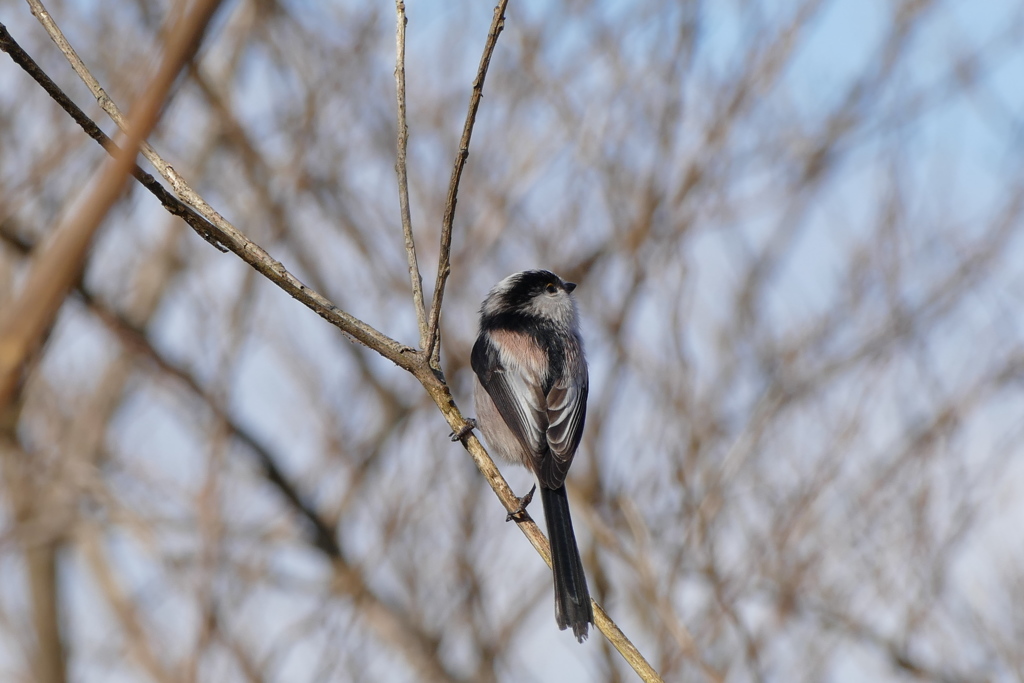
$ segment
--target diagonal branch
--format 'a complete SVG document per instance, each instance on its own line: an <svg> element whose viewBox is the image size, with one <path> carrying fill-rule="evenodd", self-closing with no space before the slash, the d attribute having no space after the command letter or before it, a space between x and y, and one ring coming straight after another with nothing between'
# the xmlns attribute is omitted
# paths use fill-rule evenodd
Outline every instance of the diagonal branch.
<svg viewBox="0 0 1024 683"><path fill-rule="evenodd" d="M91 73L40 0L26 0L32 12L95 98L100 106L123 132L127 132L128 128L125 116ZM144 139L140 145L140 151L143 155L173 187L178 195L210 219L209 212L217 213L203 201L194 201L198 196L174 170ZM210 220L221 227L217 221Z"/></svg>
<svg viewBox="0 0 1024 683"><path fill-rule="evenodd" d="M12 60L37 82L58 105L62 107L83 130L110 154L115 155L120 149L57 85L20 46L9 33L4 25L0 22L0 50L8 53ZM223 252L228 251L216 241L214 228L203 218L173 195L151 175L136 164L131 168L131 175L157 198L168 212L181 218L202 237Z"/></svg>
<svg viewBox="0 0 1024 683"><path fill-rule="evenodd" d="M376 351L399 366L410 371L418 361L412 349L390 338L336 306L328 299L304 284L260 246L249 239L211 207L190 187L172 167L147 145L143 151L164 178L168 180L179 196L195 209L202 217L190 219L188 208L174 200L165 201L170 195L155 181L144 185L162 201L171 213L181 216L201 235L209 241L221 244L278 286L326 320L343 331L352 339ZM81 70L89 76L83 79L104 108L120 126L124 126L124 117L92 76L67 42L57 25L43 8L36 16L45 17L44 27L77 71ZM88 131L99 128L75 107L81 117L67 111ZM6 44L17 45L0 24L0 47L6 51ZM61 91L55 86L49 88L37 78L47 92L64 105L55 93ZM33 7L42 7L38 0L28 0ZM32 77L37 76L22 63L18 62ZM71 102L66 96L60 93L66 101ZM94 136L102 145L101 138Z"/></svg>
<svg viewBox="0 0 1024 683"><path fill-rule="evenodd" d="M473 84L468 110L458 151L451 176L443 219L437 274L431 307L428 335L428 342L425 352L428 359L433 365L438 366L439 318L446 282L450 272L450 254L453 224L458 192L462 174L469 154L469 147L477 113L481 101L484 82L497 39L504 27L505 15L508 0L500 0L495 9L476 77Z"/></svg>
<svg viewBox="0 0 1024 683"><path fill-rule="evenodd" d="M408 131L406 109L405 63L405 30L407 23L404 0L396 0L396 67L395 71L397 103L397 148L396 169L398 184L400 211L410 278L420 338L420 348L425 349L428 345L428 331L422 285L422 279L419 268L413 235L408 190L407 162Z"/></svg>
<svg viewBox="0 0 1024 683"><path fill-rule="evenodd" d="M662 678L597 602L592 600L595 625L644 682L650 683L661 682ZM520 510L520 502L475 434L469 433L461 442L507 511L513 512ZM457 432L467 424L455 402L446 383L427 367L425 372L415 373L453 430ZM546 563L551 566L549 543L528 513L524 513L517 525Z"/></svg>

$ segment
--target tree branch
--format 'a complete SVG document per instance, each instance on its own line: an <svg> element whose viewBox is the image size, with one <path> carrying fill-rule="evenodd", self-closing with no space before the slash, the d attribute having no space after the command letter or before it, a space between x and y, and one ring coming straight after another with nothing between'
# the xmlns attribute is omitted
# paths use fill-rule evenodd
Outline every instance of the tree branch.
<svg viewBox="0 0 1024 683"><path fill-rule="evenodd" d="M397 104L397 150L396 169L398 184L400 211L413 298L419 331L421 349L427 349L429 339L422 285L422 279L418 264L412 228L408 190L407 159L408 132L406 108L405 63L405 30L407 23L404 0L396 0L396 67L395 72Z"/></svg>
<svg viewBox="0 0 1024 683"><path fill-rule="evenodd" d="M439 326L440 311L447 279L450 273L450 253L454 216L462 173L469 155L469 147L477 113L481 101L484 82L497 39L504 27L505 11L509 0L500 0L495 9L476 77L474 80L468 110L458 151L451 176L443 218L438 267L430 313L429 334L426 356L433 365L438 366Z"/></svg>
<svg viewBox="0 0 1024 683"><path fill-rule="evenodd" d="M37 82L57 104L61 106L86 133L112 155L119 153L119 148L57 85L20 46L10 34L4 25L0 22L0 50L8 53L12 60ZM202 237L222 252L228 251L216 239L216 229L192 209L173 195L151 175L136 164L131 168L131 175L157 198L168 212L181 218Z"/></svg>
<svg viewBox="0 0 1024 683"><path fill-rule="evenodd" d="M596 626L640 677L644 681L650 683L663 681L660 676L597 602L592 600ZM520 502L476 436L470 432L463 440L463 444L479 470L484 476L507 511L512 512L519 510ZM447 385L431 371L428 366L417 375L454 432L465 426L465 419L455 404ZM525 511L517 525L547 564L551 566L549 542L529 515Z"/></svg>

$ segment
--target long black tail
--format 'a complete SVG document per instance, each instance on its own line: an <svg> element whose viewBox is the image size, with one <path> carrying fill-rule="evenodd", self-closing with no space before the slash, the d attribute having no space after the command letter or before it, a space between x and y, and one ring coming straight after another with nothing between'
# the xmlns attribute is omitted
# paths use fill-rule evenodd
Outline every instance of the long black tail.
<svg viewBox="0 0 1024 683"><path fill-rule="evenodd" d="M588 588L572 524L565 485L555 489L540 488L551 548L554 582L556 624L563 630L570 626L579 642L583 642L588 636L588 624L593 623L593 615Z"/></svg>

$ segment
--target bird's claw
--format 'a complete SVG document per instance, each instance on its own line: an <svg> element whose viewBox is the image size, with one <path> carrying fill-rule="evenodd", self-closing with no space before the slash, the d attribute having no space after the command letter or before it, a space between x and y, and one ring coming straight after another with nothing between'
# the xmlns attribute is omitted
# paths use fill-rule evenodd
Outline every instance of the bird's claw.
<svg viewBox="0 0 1024 683"><path fill-rule="evenodd" d="M506 522L515 520L517 521L523 521L523 517L526 513L526 509L532 500L536 489L536 483L526 495L517 498L518 502L518 506L516 510L509 512L506 518Z"/></svg>
<svg viewBox="0 0 1024 683"><path fill-rule="evenodd" d="M452 442L456 442L460 441L470 434L477 426L476 420L472 418L466 418L463 426L459 430L451 432L449 435Z"/></svg>

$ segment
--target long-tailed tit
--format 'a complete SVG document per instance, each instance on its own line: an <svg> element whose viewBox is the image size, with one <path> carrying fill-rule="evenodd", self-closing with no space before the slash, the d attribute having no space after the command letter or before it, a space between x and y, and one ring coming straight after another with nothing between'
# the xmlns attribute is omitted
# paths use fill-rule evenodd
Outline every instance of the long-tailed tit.
<svg viewBox="0 0 1024 683"><path fill-rule="evenodd" d="M545 270L534 270L513 274L498 283L487 296L481 308L480 331L470 361L477 378L474 393L478 425L492 451L503 459L526 467L536 475L546 519L553 567L556 621L561 630L571 627L580 643L587 637L593 614L586 580L573 529L564 481L583 434L589 382L576 305L570 294L576 286Z"/></svg>

